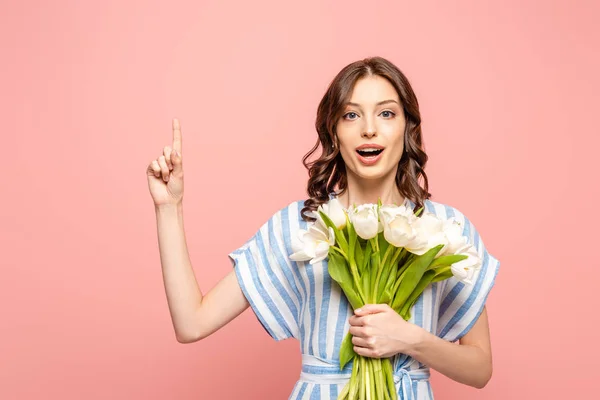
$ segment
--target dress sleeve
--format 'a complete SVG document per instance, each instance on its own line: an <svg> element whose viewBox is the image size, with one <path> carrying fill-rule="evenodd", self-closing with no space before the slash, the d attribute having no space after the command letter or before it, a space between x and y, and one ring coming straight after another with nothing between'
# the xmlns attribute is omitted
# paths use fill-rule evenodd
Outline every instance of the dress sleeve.
<svg viewBox="0 0 600 400"><path fill-rule="evenodd" d="M291 262L287 257L284 231L288 225L279 212L272 217L242 246L228 255L232 262L241 288L257 318L269 335L277 341L292 337L299 338L298 318L299 312L298 294L295 286Z"/></svg>
<svg viewBox="0 0 600 400"><path fill-rule="evenodd" d="M463 235L467 237L468 242L474 245L482 261L482 266L473 276L471 284L466 284L453 277L443 281L444 285L442 291L437 329L437 336L452 342L456 341L461 338L468 332L478 319L483 310L487 297L494 285L500 264L499 260L489 253L475 227L465 216L457 212L456 219L463 223Z"/></svg>

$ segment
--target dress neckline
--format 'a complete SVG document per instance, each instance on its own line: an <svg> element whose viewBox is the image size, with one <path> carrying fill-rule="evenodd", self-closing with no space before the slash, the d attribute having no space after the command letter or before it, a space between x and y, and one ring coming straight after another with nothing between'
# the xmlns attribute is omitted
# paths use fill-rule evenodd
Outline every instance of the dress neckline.
<svg viewBox="0 0 600 400"><path fill-rule="evenodd" d="M412 209L414 209L415 204L412 201L406 197L404 199L403 205ZM335 192L331 192L330 194L329 192L329 199L337 198L337 194ZM344 207L341 207L346 211L348 211L349 210Z"/></svg>

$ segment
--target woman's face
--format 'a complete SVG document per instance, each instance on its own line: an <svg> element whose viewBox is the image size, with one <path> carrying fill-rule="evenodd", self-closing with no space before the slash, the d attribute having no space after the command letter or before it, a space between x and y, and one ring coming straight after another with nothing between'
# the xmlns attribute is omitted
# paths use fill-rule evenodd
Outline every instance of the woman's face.
<svg viewBox="0 0 600 400"><path fill-rule="evenodd" d="M384 78L380 76L366 76L356 82L349 101L345 106L342 117L337 121L336 129L341 153L348 174L360 179L380 179L391 175L395 176L399 161L403 153L405 121L403 110L398 94L393 86Z"/></svg>

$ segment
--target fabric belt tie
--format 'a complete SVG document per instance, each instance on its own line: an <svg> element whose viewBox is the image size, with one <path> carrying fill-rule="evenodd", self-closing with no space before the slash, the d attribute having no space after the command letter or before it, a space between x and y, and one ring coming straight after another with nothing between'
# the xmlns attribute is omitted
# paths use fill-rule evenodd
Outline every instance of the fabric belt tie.
<svg viewBox="0 0 600 400"><path fill-rule="evenodd" d="M352 367L351 363L348 363L343 370L339 370L339 364L311 355L306 354L302 354L302 369L300 375L300 380L306 382L320 384L346 384L351 377ZM426 380L430 378L430 372L429 368L416 369L410 370L402 368L394 372L393 377L397 392L402 394L401 400L415 400L412 388L414 380Z"/></svg>

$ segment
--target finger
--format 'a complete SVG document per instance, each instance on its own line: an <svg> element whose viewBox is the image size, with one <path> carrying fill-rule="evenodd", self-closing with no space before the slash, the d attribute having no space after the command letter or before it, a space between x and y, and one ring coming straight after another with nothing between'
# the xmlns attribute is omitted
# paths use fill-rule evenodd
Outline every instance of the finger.
<svg viewBox="0 0 600 400"><path fill-rule="evenodd" d="M365 304L364 306L358 309L354 310L355 315L357 315L361 316L369 314L382 312L386 311L388 306L385 304Z"/></svg>
<svg viewBox="0 0 600 400"><path fill-rule="evenodd" d="M366 316L358 317L356 319L355 325L364 327L365 326L369 325L372 321L372 317L368 315L364 315Z"/></svg>
<svg viewBox="0 0 600 400"><path fill-rule="evenodd" d="M365 323L363 317L358 317L354 316L349 319L349 321L350 325L356 327L361 327L365 325Z"/></svg>
<svg viewBox="0 0 600 400"><path fill-rule="evenodd" d="M153 173L156 178L160 178L161 172L160 167L157 161L158 160L153 160L151 164L150 163L150 167Z"/></svg>
<svg viewBox="0 0 600 400"><path fill-rule="evenodd" d="M174 149L171 153L171 162L173 166L172 175L173 176L178 178L182 178L183 176L181 155L177 153Z"/></svg>
<svg viewBox="0 0 600 400"><path fill-rule="evenodd" d="M352 340L353 345L360 347L367 348L371 348L372 345L371 344L369 340L361 337L355 336L354 337L353 335Z"/></svg>
<svg viewBox="0 0 600 400"><path fill-rule="evenodd" d="M354 346L353 351L354 349L354 352L362 356L368 357L371 358L381 358L381 354L377 351L369 348L366 348L358 346Z"/></svg>
<svg viewBox="0 0 600 400"><path fill-rule="evenodd" d="M172 148L180 154L182 153L182 137L179 120L175 118L174 117L172 125L173 129L173 139Z"/></svg>
<svg viewBox="0 0 600 400"><path fill-rule="evenodd" d="M173 169L173 165L171 161L171 156L172 150L169 146L165 146L163 150L163 155L165 156L165 160L169 170L172 170Z"/></svg>
<svg viewBox="0 0 600 400"><path fill-rule="evenodd" d="M169 176L169 170L164 156L160 156L158 160L159 166L161 167L162 179L166 182L168 182Z"/></svg>
<svg viewBox="0 0 600 400"><path fill-rule="evenodd" d="M367 337L366 333L365 333L363 328L357 327L350 327L349 329L349 333L353 336L365 338Z"/></svg>

